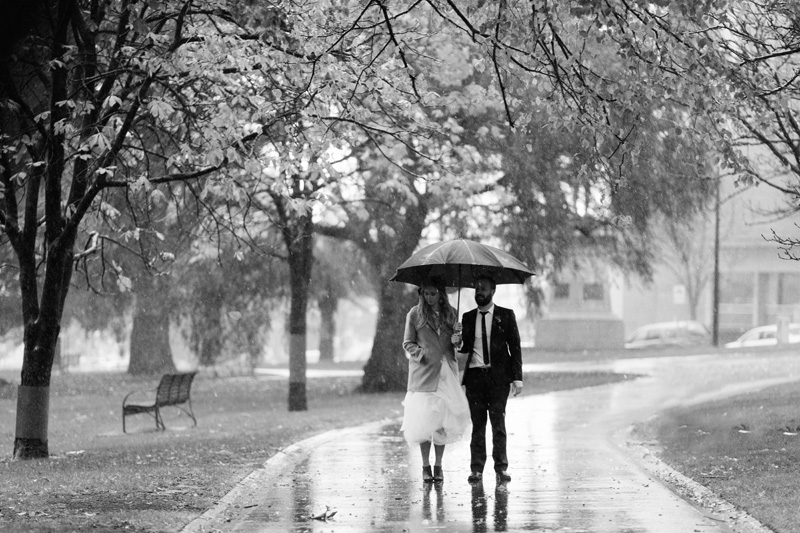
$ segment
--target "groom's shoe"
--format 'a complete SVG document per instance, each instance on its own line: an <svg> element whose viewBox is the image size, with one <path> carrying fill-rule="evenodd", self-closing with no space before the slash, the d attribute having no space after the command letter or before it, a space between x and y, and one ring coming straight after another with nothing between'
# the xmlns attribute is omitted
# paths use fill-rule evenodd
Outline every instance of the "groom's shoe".
<svg viewBox="0 0 800 533"><path fill-rule="evenodd" d="M507 483L511 481L511 476L505 471L499 471L497 472L496 473L496 480L497 484L503 484Z"/></svg>
<svg viewBox="0 0 800 533"><path fill-rule="evenodd" d="M468 483L478 483L482 482L482 473L480 472L474 471L469 475L468 479Z"/></svg>

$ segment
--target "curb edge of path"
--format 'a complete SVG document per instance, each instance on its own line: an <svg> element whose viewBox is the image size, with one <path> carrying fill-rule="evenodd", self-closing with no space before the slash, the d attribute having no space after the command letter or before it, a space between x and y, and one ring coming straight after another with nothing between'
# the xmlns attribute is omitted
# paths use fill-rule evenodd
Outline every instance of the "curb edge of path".
<svg viewBox="0 0 800 533"><path fill-rule="evenodd" d="M396 422L395 418L382 420L361 425L330 430L290 445L278 451L260 467L244 477L213 506L180 529L180 533L206 533L228 531L244 516L263 499L263 492L272 488L272 481L306 458L315 447L350 433L376 429Z"/></svg>
<svg viewBox="0 0 800 533"><path fill-rule="evenodd" d="M732 533L774 533L773 529L769 528L744 510L734 505L706 487L669 466L658 457L659 444L643 442L633 436L634 424L613 434L612 439L619 448L625 450L642 468L669 488L676 494L691 504L701 513L724 526ZM681 407L689 407L764 389L773 386L799 382L795 376L764 379L725 388L692 398L681 403Z"/></svg>
<svg viewBox="0 0 800 533"><path fill-rule="evenodd" d="M632 435L635 426L631 425L616 432L612 437L613 442L649 474L665 485L677 495L692 505L703 515L723 525L733 533L774 533L774 531L763 524L745 511L737 507L704 486L674 469L658 458L659 444L640 441Z"/></svg>

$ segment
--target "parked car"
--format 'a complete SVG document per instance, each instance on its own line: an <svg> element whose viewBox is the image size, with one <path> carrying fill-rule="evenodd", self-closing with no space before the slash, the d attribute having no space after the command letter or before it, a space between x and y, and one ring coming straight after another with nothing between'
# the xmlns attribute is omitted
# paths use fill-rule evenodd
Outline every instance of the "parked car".
<svg viewBox="0 0 800 533"><path fill-rule="evenodd" d="M634 349L653 348L673 346L689 346L710 344L711 338L710 334L704 325L696 321L672 321L645 325L638 328L629 336L624 345L626 349Z"/></svg>
<svg viewBox="0 0 800 533"><path fill-rule="evenodd" d="M727 348L753 347L766 346L773 346L778 344L778 340L777 325L773 324L771 325L760 326L749 330L743 334L737 339L724 345ZM796 323L789 324L788 339L788 344L800 343L800 324Z"/></svg>

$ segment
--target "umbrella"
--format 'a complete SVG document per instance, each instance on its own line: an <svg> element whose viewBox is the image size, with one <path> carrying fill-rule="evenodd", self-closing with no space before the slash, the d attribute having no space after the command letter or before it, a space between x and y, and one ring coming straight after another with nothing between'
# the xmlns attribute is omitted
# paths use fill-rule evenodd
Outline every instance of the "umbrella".
<svg viewBox="0 0 800 533"><path fill-rule="evenodd" d="M437 277L443 280L446 286L455 287L474 287L477 279L482 276L489 276L498 284L523 284L526 279L534 274L525 264L511 255L497 248L466 239L457 239L431 244L420 249L399 266L390 281L403 282L419 286L426 278Z"/></svg>

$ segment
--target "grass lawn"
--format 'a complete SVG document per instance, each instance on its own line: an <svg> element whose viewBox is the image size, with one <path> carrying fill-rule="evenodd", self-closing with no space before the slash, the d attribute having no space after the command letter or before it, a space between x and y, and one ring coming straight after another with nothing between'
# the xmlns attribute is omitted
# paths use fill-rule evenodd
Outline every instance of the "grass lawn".
<svg viewBox="0 0 800 533"><path fill-rule="evenodd" d="M701 405L667 411L648 423L637 428L645 438L651 438L660 442L660 458L681 473L703 485L729 502L744 510L774 531L784 533L800 531L798 508L800 492L800 387L795 384L788 384Z"/></svg>
<svg viewBox="0 0 800 533"><path fill-rule="evenodd" d="M52 376L49 427L50 460L11 461L15 431L16 400L0 398L0 532L175 531L212 506L240 480L280 450L293 443L328 430L401 416L403 393L361 395L353 392L361 378L347 377L309 379L307 386L308 411L290 413L287 409L288 385L286 378L197 376L192 389L192 402L199 426L192 428L189 418L170 408L165 414L166 432L155 432L153 420L144 414L128 418L128 435L121 432L121 402L130 390L155 387L158 378L136 378L121 374L64 374ZM526 377L526 395L589 386L634 377L598 372L579 373L541 373ZM18 374L3 373L0 377L19 383ZM360 369L363 363L348 365Z"/></svg>

